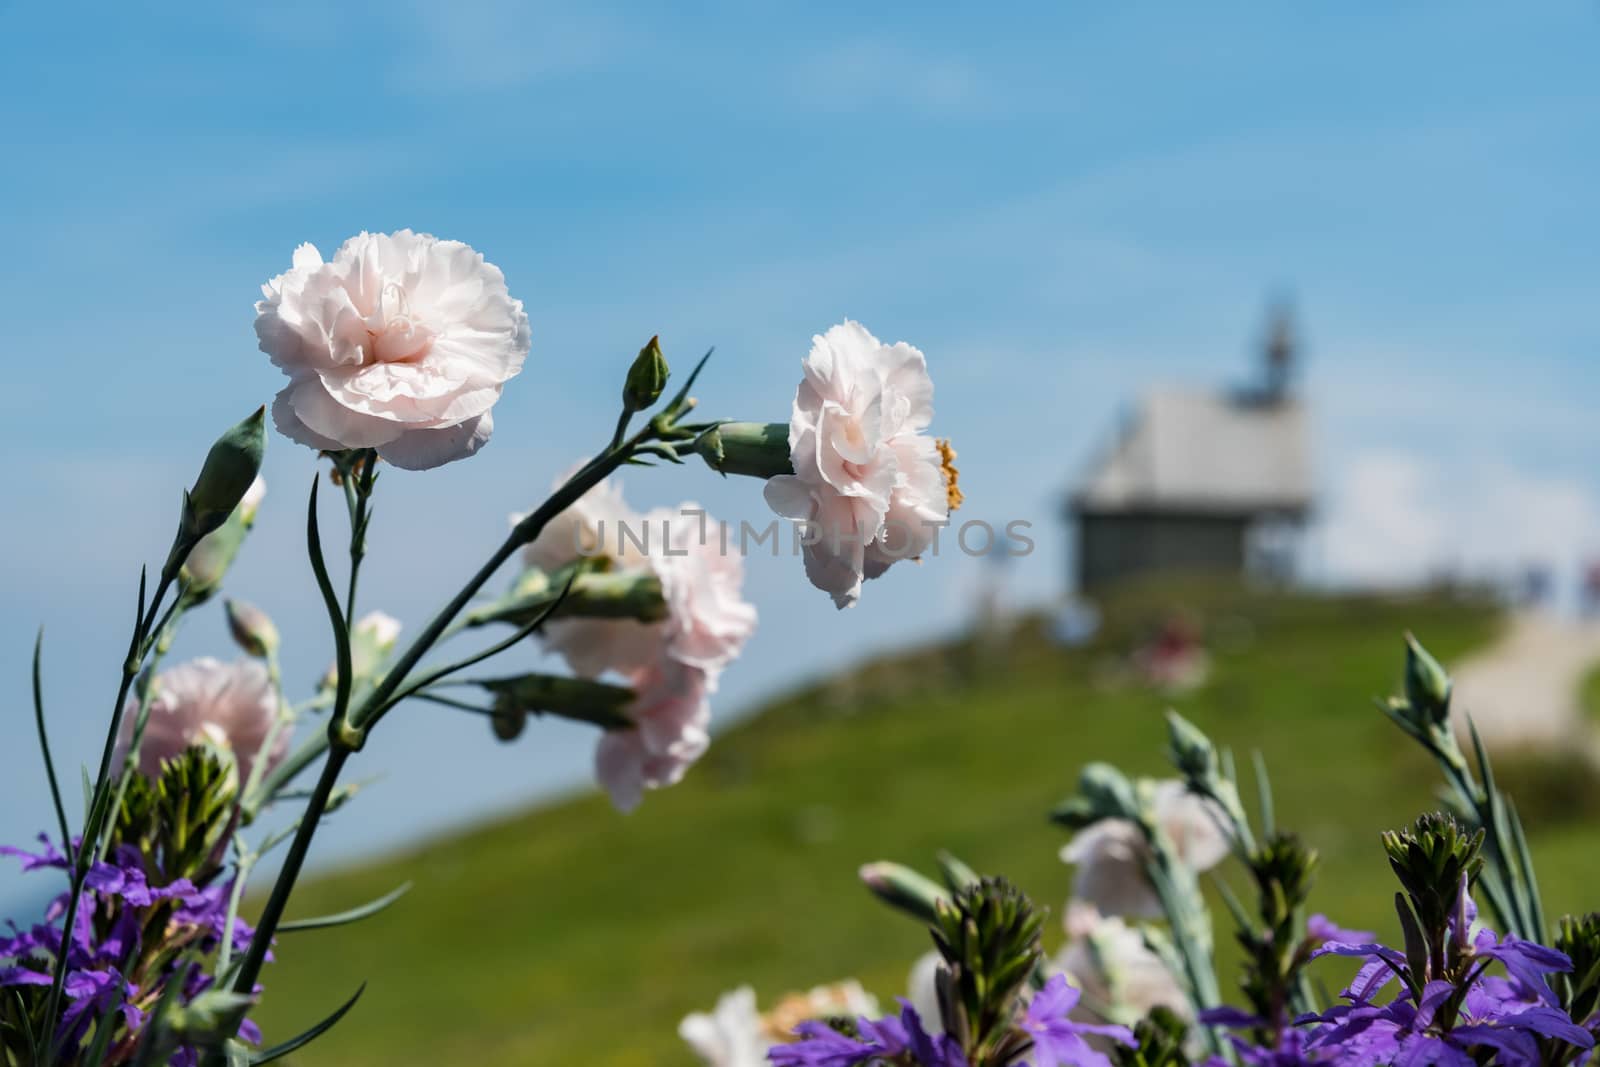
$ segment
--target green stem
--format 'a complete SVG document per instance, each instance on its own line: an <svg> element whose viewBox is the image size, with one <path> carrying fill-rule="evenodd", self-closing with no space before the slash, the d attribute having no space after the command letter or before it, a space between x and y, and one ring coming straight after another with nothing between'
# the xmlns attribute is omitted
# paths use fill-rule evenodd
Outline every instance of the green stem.
<svg viewBox="0 0 1600 1067"><path fill-rule="evenodd" d="M354 744L391 709L387 701L482 587L520 547L536 538L547 524L623 463L640 443L659 431L653 421L626 443L610 447L584 467L533 512L519 522L502 545L422 631L347 722L344 708L336 708L328 730L330 751L264 909L233 987L236 993L248 994L252 991L267 952L345 763L355 750Z"/></svg>
<svg viewBox="0 0 1600 1067"><path fill-rule="evenodd" d="M52 1060L61 999L66 976L67 946L74 929L86 878L91 865L89 857L97 854L99 836L103 828L109 797L106 790L112 758L130 688L150 647L148 638L161 604L177 575L186 551L181 552L175 547L161 573L154 596L145 607L144 615L137 616L128 654L125 660L82 837L75 858L63 926L63 949L54 961L52 982L44 1010L45 1029L39 1040L52 1055L41 1057L47 1062ZM141 599L144 587L141 577Z"/></svg>

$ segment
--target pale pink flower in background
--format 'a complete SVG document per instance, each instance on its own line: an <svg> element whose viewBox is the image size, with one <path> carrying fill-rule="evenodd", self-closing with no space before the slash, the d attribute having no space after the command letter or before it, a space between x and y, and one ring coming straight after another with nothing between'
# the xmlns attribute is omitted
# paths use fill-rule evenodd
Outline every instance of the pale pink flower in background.
<svg viewBox="0 0 1600 1067"><path fill-rule="evenodd" d="M280 432L298 442L324 451L374 447L385 461L406 469L427 469L472 455L489 439L493 427L491 411L507 381L519 373L530 348L530 329L521 302L510 298L502 272L466 244L402 230L392 234L361 233L345 242L328 262L308 243L295 250L291 269L263 286L263 299L256 304L259 346L291 380L275 399L272 416Z"/></svg>
<svg viewBox="0 0 1600 1067"><path fill-rule="evenodd" d="M280 711L278 695L262 662L246 658L228 664L206 657L186 662L155 676L146 729L139 750L138 768L148 777L158 777L162 764L196 745L209 744L232 752L237 763L240 783L248 781L255 762ZM139 708L139 697L132 697L125 706L116 756L119 763L127 758ZM266 757L268 769L283 758L290 738L282 731Z"/></svg>
<svg viewBox="0 0 1600 1067"><path fill-rule="evenodd" d="M260 506L266 494L266 485L264 479L258 474L236 507L243 521L247 524L253 523Z"/></svg>
<svg viewBox="0 0 1600 1067"><path fill-rule="evenodd" d="M912 558L929 546L936 526L949 517L945 476L934 441L921 435L932 420L932 387L923 353L906 343L885 345L858 323L848 320L814 339L793 404L788 440L795 474L769 478L764 492L769 505L781 516L809 525L815 536L803 553L808 577L843 609L858 600L862 579L880 576L896 559Z"/></svg>
<svg viewBox="0 0 1600 1067"><path fill-rule="evenodd" d="M639 805L644 791L676 784L709 746L709 687L706 672L665 659L628 679L637 694L627 710L637 726L627 730L608 731L602 735L596 751L596 776L618 809L629 812Z"/></svg>
<svg viewBox="0 0 1600 1067"><path fill-rule="evenodd" d="M1076 900L1069 902L1064 925L1069 939L1052 963L1055 969L1067 974L1085 994L1080 1006L1104 1021L1130 1026L1158 1006L1168 1008L1181 1018L1192 1019L1193 1009L1176 976L1146 943L1142 933L1119 917L1101 915L1092 905Z"/></svg>
<svg viewBox="0 0 1600 1067"><path fill-rule="evenodd" d="M635 538L640 536L640 516L625 502L620 481L605 479L591 488L569 507L548 522L523 551L524 563L551 574L580 559L606 558L617 568L634 569L641 565L643 555L634 542L622 533L625 528ZM552 484L552 490L559 489L582 467L579 463ZM514 526L525 517L515 513L510 521Z"/></svg>
<svg viewBox="0 0 1600 1067"><path fill-rule="evenodd" d="M668 614L661 628L667 656L708 673L714 690L717 674L737 657L757 625L757 609L741 596L745 568L739 553L724 543L722 527L691 502L674 509L659 509L646 516L646 522L662 535L662 543L647 558L647 564L660 580Z"/></svg>
<svg viewBox="0 0 1600 1067"><path fill-rule="evenodd" d="M1102 819L1080 830L1060 852L1062 860L1077 867L1073 889L1073 896L1095 907L1101 914L1153 918L1162 916L1161 904L1145 870L1150 849L1139 826L1127 819ZM1151 784L1151 802L1157 826L1173 844L1178 859L1197 873L1207 871L1226 857L1231 846L1214 803L1190 792L1181 780L1167 780Z"/></svg>
<svg viewBox="0 0 1600 1067"><path fill-rule="evenodd" d="M742 598L743 560L723 542L722 527L692 503L640 515L627 505L619 485L606 481L587 491L565 514L545 527L523 553L527 564L551 574L581 559L602 559L609 574L653 575L659 580L667 617L652 622L623 618L556 618L542 626L539 639L545 650L560 655L577 675L589 678L614 676L637 691L629 712L637 727L603 734L596 751L596 776L622 811L638 806L644 791L677 783L709 745L709 695L716 690L721 673L739 653L757 625L756 608Z"/></svg>
<svg viewBox="0 0 1600 1067"><path fill-rule="evenodd" d="M353 674L357 677L371 676L377 672L394 648L402 629L402 622L380 610L374 610L361 617L351 629L350 636Z"/></svg>

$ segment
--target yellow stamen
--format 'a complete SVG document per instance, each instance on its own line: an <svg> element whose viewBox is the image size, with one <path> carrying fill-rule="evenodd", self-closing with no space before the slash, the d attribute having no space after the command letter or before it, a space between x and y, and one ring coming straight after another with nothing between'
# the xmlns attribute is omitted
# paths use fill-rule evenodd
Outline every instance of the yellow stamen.
<svg viewBox="0 0 1600 1067"><path fill-rule="evenodd" d="M959 509L965 497L959 486L959 472L953 461L958 457L949 439L937 439L935 443L941 458L941 469L947 489L948 510L953 512Z"/></svg>

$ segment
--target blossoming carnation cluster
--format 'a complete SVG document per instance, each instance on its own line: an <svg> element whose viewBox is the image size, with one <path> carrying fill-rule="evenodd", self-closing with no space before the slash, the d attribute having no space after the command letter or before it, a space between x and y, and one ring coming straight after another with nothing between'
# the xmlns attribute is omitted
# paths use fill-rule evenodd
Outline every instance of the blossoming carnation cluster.
<svg viewBox="0 0 1600 1067"><path fill-rule="evenodd" d="M71 812L52 756L41 686L44 647L36 647L34 708L55 826L33 848L0 850L34 877L58 880L48 908L0 930L0 1065L228 1065L280 1061L314 1040L354 1007L360 991L297 1034L263 1035L250 1019L278 933L355 923L397 903L401 890L335 916L287 919L291 898L323 819L357 795L344 776L374 731L400 709L432 704L491 724L496 738L514 740L539 716L556 716L597 728L596 777L621 810L680 780L711 744L711 699L755 628L757 612L743 596L743 562L695 505L635 513L612 477L620 468L680 465L696 454L719 472L777 481L768 495L791 513L844 518L857 546L808 553L807 574L842 605L857 600L860 578L878 576L894 557L888 528L903 520L914 556L957 497L950 451L926 438L932 390L922 354L906 345L882 346L854 322L833 328L808 360L791 424L698 419L692 390L705 359L669 394L672 371L657 337L626 365L617 420L597 433L594 452L563 475L429 619L407 624L362 603L369 594L358 581L369 542L385 535L373 505L390 468L421 472L473 456L491 440L496 405L528 364L534 333L503 272L466 244L404 230L351 237L327 260L309 243L294 250L289 268L263 286L254 324L260 348L288 379L270 407L280 434L308 448L307 576L328 615L329 668L299 696L279 669L283 635L261 606L221 593L264 500L265 405L218 438L186 492L171 546L137 584L136 612L97 768L87 775L83 810ZM166 662L184 625L216 604L243 658ZM780 1004L766 1025L776 1035L820 1010L876 1012L855 986ZM259 865L277 866L248 917L245 894ZM519 558L523 569L497 598L484 593L503 568ZM722 1026L712 1021L685 1027L706 1048ZM343 512L343 537L325 531L325 509Z"/></svg>
<svg viewBox="0 0 1600 1067"><path fill-rule="evenodd" d="M874 896L928 928L935 949L914 964L898 1013L821 1006L778 1036L754 1010L753 990L729 994L712 1015L686 1018L680 1033L710 1067L908 1067L1112 1067L1380 1067L1553 1067L1590 1062L1600 1026L1600 913L1566 917L1553 929L1545 923L1531 858L1513 805L1495 784L1488 754L1476 744L1476 775L1451 733L1449 678L1420 645L1408 638L1405 693L1384 706L1389 718L1433 756L1444 772L1453 813L1429 813L1381 838L1381 851L1400 886L1393 899L1403 941L1392 946L1308 912L1318 855L1273 821L1270 783L1262 770L1260 818L1245 811L1229 759L1196 726L1169 712L1169 753L1178 777L1159 781L1130 779L1108 764L1089 764L1076 791L1051 816L1074 833L1061 855L1075 870L1062 950L1048 957L1038 945L1043 913L1003 879L981 877L954 856L940 855L938 880L889 861L866 865L860 877ZM1244 957L1238 986L1243 1003L1224 1001L1214 961L1214 922L1197 878L1231 858L1254 889L1253 907L1223 887ZM1321 994L1323 958L1353 958L1360 967L1333 999ZM1493 923L1479 918L1479 901L1488 901Z"/></svg>

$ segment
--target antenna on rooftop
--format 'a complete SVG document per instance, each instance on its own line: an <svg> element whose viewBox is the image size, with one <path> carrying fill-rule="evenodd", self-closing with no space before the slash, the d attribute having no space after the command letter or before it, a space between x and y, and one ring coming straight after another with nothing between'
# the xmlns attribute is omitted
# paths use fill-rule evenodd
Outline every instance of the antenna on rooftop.
<svg viewBox="0 0 1600 1067"><path fill-rule="evenodd" d="M1294 373L1298 346L1292 303L1285 296L1274 299L1269 311L1267 328L1263 349L1265 378L1263 393L1269 401L1281 400L1287 395L1289 383Z"/></svg>

